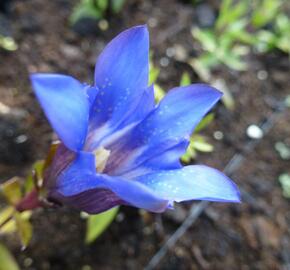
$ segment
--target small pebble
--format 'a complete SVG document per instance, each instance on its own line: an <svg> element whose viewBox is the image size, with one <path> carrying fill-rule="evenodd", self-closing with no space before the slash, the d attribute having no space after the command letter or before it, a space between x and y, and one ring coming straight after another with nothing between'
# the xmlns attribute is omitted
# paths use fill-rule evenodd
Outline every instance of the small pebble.
<svg viewBox="0 0 290 270"><path fill-rule="evenodd" d="M220 131L216 131L213 133L213 137L217 140L222 140L224 136L224 134Z"/></svg>
<svg viewBox="0 0 290 270"><path fill-rule="evenodd" d="M264 70L259 70L257 73L257 78L260 80L266 80L268 77L268 72Z"/></svg>
<svg viewBox="0 0 290 270"><path fill-rule="evenodd" d="M162 57L160 60L160 65L163 67L167 67L169 64L169 59L166 57Z"/></svg>
<svg viewBox="0 0 290 270"><path fill-rule="evenodd" d="M28 138L26 135L22 134L22 135L17 136L15 140L16 143L19 144L26 142Z"/></svg>
<svg viewBox="0 0 290 270"><path fill-rule="evenodd" d="M25 267L30 267L32 265L33 261L30 257L28 257L24 259L23 263Z"/></svg>
<svg viewBox="0 0 290 270"><path fill-rule="evenodd" d="M148 23L149 27L152 28L156 27L158 23L157 19L155 18L149 18Z"/></svg>
<svg viewBox="0 0 290 270"><path fill-rule="evenodd" d="M10 107L9 107L1 102L0 103L0 114L7 114L11 111Z"/></svg>
<svg viewBox="0 0 290 270"><path fill-rule="evenodd" d="M107 20L103 19L99 21L98 24L99 28L103 31L105 31L109 28L109 24Z"/></svg>
<svg viewBox="0 0 290 270"><path fill-rule="evenodd" d="M121 222L125 219L125 215L122 213L118 213L117 217L116 215L116 220L119 224Z"/></svg>
<svg viewBox="0 0 290 270"><path fill-rule="evenodd" d="M252 125L248 126L248 127L246 132L248 137L252 139L260 139L262 138L264 134L263 135L263 131L259 126L255 125Z"/></svg>
<svg viewBox="0 0 290 270"><path fill-rule="evenodd" d="M174 44L175 55L174 55L176 60L181 61L186 61L188 57L188 53L186 49L181 45L180 44L176 44L175 46Z"/></svg>

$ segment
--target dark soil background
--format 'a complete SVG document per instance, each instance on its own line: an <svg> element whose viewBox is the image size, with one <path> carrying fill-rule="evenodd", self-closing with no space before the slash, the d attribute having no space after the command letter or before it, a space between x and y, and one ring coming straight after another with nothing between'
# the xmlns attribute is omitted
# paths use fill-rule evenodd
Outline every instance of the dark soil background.
<svg viewBox="0 0 290 270"><path fill-rule="evenodd" d="M154 53L154 63L162 69L158 83L166 89L178 85L181 74L185 71L189 71L194 82L199 80L188 64L177 61L167 52L175 45L181 46L187 55L194 55L196 45L191 36L190 29L193 24L201 20L197 7L182 1L173 0L149 1L128 1L120 14L109 20L110 26L108 30L80 35L73 31L68 22L68 18L76 1L62 0L48 1L40 0L12 1L9 17L11 32L20 47L16 52L0 51L0 102L9 107L8 111L0 106L0 179L4 181L15 175L25 176L34 160L43 158L53 137L52 132L32 92L28 77L30 72L53 72L69 74L89 83L92 79L95 60L98 54L108 41L121 31L133 25L148 23L151 36L151 48ZM289 161L282 160L274 147L275 142L280 141L290 144L290 112L286 110L275 124L274 128L261 140L256 149L248 154L245 161L237 171L231 176L246 193L241 204L211 204L198 220L184 235L159 264L158 269L290 269L290 216L289 201L282 196L282 190L277 177L282 173L290 172ZM142 269L170 235L175 231L185 218L191 203L179 205L174 212L170 211L161 215L147 213L133 208L123 207L114 222L105 233L90 246L84 245L85 221L79 218L79 214L68 209L50 210L40 210L33 214L34 235L31 243L25 251L21 251L19 241L13 236L0 238L12 251L23 269L66 269L70 270L111 269ZM252 53L248 60L249 66L248 71L237 73L221 67L215 75L225 79L235 98L236 106L233 111L226 110L220 103L216 108L216 120L203 133L215 147L215 152L208 154L199 154L196 161L223 169L234 154L242 151L250 139L246 136L246 130L249 125L262 123L273 113L277 104L289 94L289 58L277 51L267 55L259 56ZM222 132L224 136L222 140L215 140L213 134L217 130ZM216 1L205 1L206 5L216 12ZM265 76L257 76L262 71Z"/></svg>

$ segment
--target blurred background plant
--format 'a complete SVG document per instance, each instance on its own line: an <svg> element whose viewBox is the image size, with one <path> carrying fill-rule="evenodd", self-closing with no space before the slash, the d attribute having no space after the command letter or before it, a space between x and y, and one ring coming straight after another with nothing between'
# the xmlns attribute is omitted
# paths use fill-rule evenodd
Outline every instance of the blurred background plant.
<svg viewBox="0 0 290 270"><path fill-rule="evenodd" d="M279 50L288 54L290 53L290 21L285 10L288 1L282 0L259 0L255 1L243 0L239 1L229 0L222 0L217 19L212 27L207 28L203 28L196 26L193 27L191 32L194 39L199 42L202 50L198 57L191 59L189 63L201 79L211 83L224 92L223 102L228 109L233 109L234 103L232 96L223 80L214 78L213 74L213 70L222 65L226 65L229 69L239 71L245 71L247 67L246 59L250 51L253 50L259 53L265 53L274 50Z"/></svg>
<svg viewBox="0 0 290 270"><path fill-rule="evenodd" d="M119 13L122 9L125 3L125 0L81 0L74 8L70 18L70 22L73 26L76 31L82 34L92 30L92 26L98 26L99 29L103 31L108 29L109 25L108 23L108 19L111 15L115 15Z"/></svg>
<svg viewBox="0 0 290 270"><path fill-rule="evenodd" d="M7 250L6 246L0 243L0 262L1 262L0 266L0 270L20 270L20 268L17 263L15 259L8 249Z"/></svg>
<svg viewBox="0 0 290 270"><path fill-rule="evenodd" d="M11 1L12 0L1 0L0 3L0 48L1 48L7 51L13 51L17 50L18 47L16 41L13 39L12 34L9 18L8 18Z"/></svg>

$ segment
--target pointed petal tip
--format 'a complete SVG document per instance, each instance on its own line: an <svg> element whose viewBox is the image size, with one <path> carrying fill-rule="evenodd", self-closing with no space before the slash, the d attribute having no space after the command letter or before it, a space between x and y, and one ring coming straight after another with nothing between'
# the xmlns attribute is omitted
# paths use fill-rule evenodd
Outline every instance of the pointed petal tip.
<svg viewBox="0 0 290 270"><path fill-rule="evenodd" d="M147 24L142 24L144 25L137 25L127 29L127 30L124 31L135 30L141 31L148 32L148 28Z"/></svg>
<svg viewBox="0 0 290 270"><path fill-rule="evenodd" d="M123 36L132 35L137 35L141 38L142 37L146 37L148 40L149 42L149 33L148 28L146 24L142 25L139 25L133 26L124 30L117 35L112 41L119 38Z"/></svg>
<svg viewBox="0 0 290 270"><path fill-rule="evenodd" d="M202 88L207 91L212 93L212 95L214 95L219 99L223 96L223 92L212 86L208 84L200 83L196 84L192 84L191 86L193 86L197 87L195 86Z"/></svg>
<svg viewBox="0 0 290 270"><path fill-rule="evenodd" d="M152 189L159 197L177 202L195 200L203 200L219 202L232 202L236 203L240 202L240 191L234 182L221 172L213 168L202 165L189 165L191 166L186 166L181 169L169 170L161 171L141 176L136 180Z"/></svg>
<svg viewBox="0 0 290 270"><path fill-rule="evenodd" d="M30 75L33 90L46 116L54 130L67 147L73 151L81 149L86 138L89 112L89 105L83 84L82 84L74 78L70 76L60 74L48 73L34 73Z"/></svg>
<svg viewBox="0 0 290 270"><path fill-rule="evenodd" d="M230 202L237 203L242 203L241 198L241 193L237 185L232 181L231 181L233 189L233 197L232 201L228 201Z"/></svg>

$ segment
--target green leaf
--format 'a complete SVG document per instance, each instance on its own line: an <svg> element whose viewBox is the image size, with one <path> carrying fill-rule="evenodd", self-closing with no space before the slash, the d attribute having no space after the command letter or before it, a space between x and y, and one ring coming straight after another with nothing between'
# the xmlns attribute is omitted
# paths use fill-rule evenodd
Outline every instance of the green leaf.
<svg viewBox="0 0 290 270"><path fill-rule="evenodd" d="M249 6L249 2L250 1L246 0L237 1L237 4L233 4L234 0L223 0L222 3L217 21L215 27L220 30L224 27L231 24L232 23L239 20L241 17L246 16Z"/></svg>
<svg viewBox="0 0 290 270"><path fill-rule="evenodd" d="M88 244L92 243L97 237L99 237L112 222L114 219L119 209L119 207L115 207L105 212L95 215L90 215L87 220L87 224L86 237L85 242Z"/></svg>
<svg viewBox="0 0 290 270"><path fill-rule="evenodd" d="M156 84L154 85L154 89L155 99L156 103L159 103L165 95L165 91L158 85Z"/></svg>
<svg viewBox="0 0 290 270"><path fill-rule="evenodd" d="M212 85L217 89L219 89L222 93L223 91L222 101L225 106L228 110L233 110L235 106L235 102L231 92L228 87L226 83L223 79L217 79L213 81L212 80Z"/></svg>
<svg viewBox="0 0 290 270"><path fill-rule="evenodd" d="M8 202L9 203L13 205L17 204L21 198L22 196L21 185L20 180L18 177L14 177L0 185L0 189L2 193L5 197Z"/></svg>
<svg viewBox="0 0 290 270"><path fill-rule="evenodd" d="M10 206L8 206L6 207L2 209L1 208L0 215L0 227L12 217L15 210L14 207Z"/></svg>
<svg viewBox="0 0 290 270"><path fill-rule="evenodd" d="M4 245L0 244L0 270L20 270L20 268L17 263L15 259L10 252Z"/></svg>
<svg viewBox="0 0 290 270"><path fill-rule="evenodd" d="M290 34L290 21L289 17L285 14L282 13L277 15L275 23L276 31L280 33L285 33L289 38Z"/></svg>
<svg viewBox="0 0 290 270"><path fill-rule="evenodd" d="M116 14L120 12L125 3L125 0L112 0L112 11Z"/></svg>
<svg viewBox="0 0 290 270"><path fill-rule="evenodd" d="M196 127L194 131L194 133L198 133L208 126L213 120L214 118L214 113L210 113L206 115Z"/></svg>
<svg viewBox="0 0 290 270"><path fill-rule="evenodd" d="M19 233L15 217L15 213L14 208L13 211L10 215L9 218L12 217L14 217L13 218L9 220L8 218L6 221L7 222L3 224L5 225L0 225L0 234L8 234L13 233L17 231ZM16 213L16 214L20 215L22 219L28 220L30 217L32 213L31 211L25 211L21 213Z"/></svg>
<svg viewBox="0 0 290 270"><path fill-rule="evenodd" d="M204 50L212 52L214 52L217 46L217 42L215 36L215 35L212 31L208 30L202 30L196 27L194 28L192 28L192 33L193 37L197 39L201 44Z"/></svg>
<svg viewBox="0 0 290 270"><path fill-rule="evenodd" d="M196 153L195 149L191 146L193 145L189 145L189 147L187 149L186 153L181 157L181 161L187 163L188 163L192 160L190 159L194 159L196 157Z"/></svg>
<svg viewBox="0 0 290 270"><path fill-rule="evenodd" d="M290 147L284 143L282 142L276 142L275 145L275 149L279 154L281 158L281 159L286 160L290 160Z"/></svg>
<svg viewBox="0 0 290 270"><path fill-rule="evenodd" d="M192 143L193 149L194 147L197 151L204 152L212 152L214 149L213 145L210 144L204 141L193 141Z"/></svg>
<svg viewBox="0 0 290 270"><path fill-rule="evenodd" d="M290 175L286 173L279 175L279 181L282 187L283 192L283 196L289 199L290 197Z"/></svg>
<svg viewBox="0 0 290 270"><path fill-rule="evenodd" d="M256 28L260 28L271 22L276 16L283 2L284 1L276 0L265 0L261 1L256 1L256 2L259 6L254 7L252 17L252 23Z"/></svg>
<svg viewBox="0 0 290 270"><path fill-rule="evenodd" d="M23 213L15 213L14 217L15 219L17 230L18 231L21 242L23 248L26 248L28 245L32 237L32 226L29 220L31 213L30 211L26 211L27 213L27 215L24 211L25 214L23 216Z"/></svg>
<svg viewBox="0 0 290 270"><path fill-rule="evenodd" d="M75 24L78 21L83 18L93 18L97 20L103 18L103 12L104 12L103 8L103 4L102 2L98 3L100 1L97 1L95 5L94 0L81 0L80 2L74 9L71 16L70 17L70 22L71 24Z"/></svg>
<svg viewBox="0 0 290 270"><path fill-rule="evenodd" d="M209 82L211 78L211 72L210 68L213 66L212 63L217 64L219 63L217 58L213 55L215 54L207 53L196 59L191 59L191 61L189 63L194 70L196 72L200 79L206 82Z"/></svg>
<svg viewBox="0 0 290 270"><path fill-rule="evenodd" d="M186 86L191 84L191 80L190 76L188 72L184 72L182 75L180 82L180 86Z"/></svg>
<svg viewBox="0 0 290 270"><path fill-rule="evenodd" d="M0 47L1 47L6 50L9 51L14 51L18 49L18 46L14 39L11 37L4 36L0 35Z"/></svg>
<svg viewBox="0 0 290 270"><path fill-rule="evenodd" d="M230 68L234 70L241 71L243 71L247 69L247 64L242 60L240 56L236 54L235 55L233 51L232 52L228 52L226 55L225 53L222 59L219 59L226 65Z"/></svg>
<svg viewBox="0 0 290 270"><path fill-rule="evenodd" d="M42 186L43 176L43 172L45 164L45 161L43 160L39 160L35 162L32 167L32 171L28 176L24 184L24 191L26 195L28 193L36 186L34 185L37 184L39 187ZM37 183L36 184L35 182L34 177L36 177L37 181Z"/></svg>
<svg viewBox="0 0 290 270"><path fill-rule="evenodd" d="M150 66L149 79L149 85L150 85L156 82L156 81L158 77L160 72L159 68L155 67L152 62L150 62Z"/></svg>

